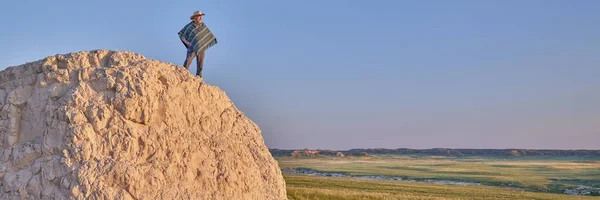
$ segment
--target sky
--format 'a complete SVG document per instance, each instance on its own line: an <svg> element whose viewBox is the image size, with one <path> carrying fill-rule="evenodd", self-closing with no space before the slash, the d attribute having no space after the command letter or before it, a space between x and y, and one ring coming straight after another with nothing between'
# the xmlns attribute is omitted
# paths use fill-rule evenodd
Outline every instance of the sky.
<svg viewBox="0 0 600 200"><path fill-rule="evenodd" d="M457 0L453 1L429 0L416 1L392 0L363 1L355 0L306 0L302 1L254 0L159 1L155 0L50 1L4 0L0 4L0 69L58 54L97 49L125 50L142 54L148 58L181 65L185 58L185 49L176 34L189 21L189 17L196 9L206 13L204 21L220 42L207 51L203 74L206 83L222 88L242 112L260 126L265 142L269 148L291 149L414 148L485 148L600 149L600 11L600 0L509 0L499 1ZM190 72L195 73L195 61Z"/></svg>

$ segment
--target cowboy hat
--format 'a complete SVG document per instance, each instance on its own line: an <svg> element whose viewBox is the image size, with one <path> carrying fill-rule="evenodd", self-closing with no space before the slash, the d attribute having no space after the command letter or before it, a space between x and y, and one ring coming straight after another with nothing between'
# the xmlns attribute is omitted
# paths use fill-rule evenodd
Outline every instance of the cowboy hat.
<svg viewBox="0 0 600 200"><path fill-rule="evenodd" d="M193 18L199 15L200 15L204 16L205 14L200 11L195 11L192 15L191 17L190 15L190 19L193 20Z"/></svg>

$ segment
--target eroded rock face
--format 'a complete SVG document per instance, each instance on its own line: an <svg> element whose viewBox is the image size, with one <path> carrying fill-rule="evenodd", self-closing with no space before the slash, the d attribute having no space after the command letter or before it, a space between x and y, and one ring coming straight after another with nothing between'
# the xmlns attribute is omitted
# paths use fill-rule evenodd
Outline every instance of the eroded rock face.
<svg viewBox="0 0 600 200"><path fill-rule="evenodd" d="M285 183L280 170L265 145L259 127L238 110L221 89L204 83L201 78L194 77L182 67L148 59L141 55L133 53L102 50L96 50L49 57L42 60L6 69L0 73L0 199L257 199L286 199Z"/></svg>

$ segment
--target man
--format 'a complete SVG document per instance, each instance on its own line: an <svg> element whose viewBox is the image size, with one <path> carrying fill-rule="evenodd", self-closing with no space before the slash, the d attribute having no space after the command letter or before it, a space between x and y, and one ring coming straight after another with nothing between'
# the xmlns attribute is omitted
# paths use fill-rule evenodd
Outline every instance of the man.
<svg viewBox="0 0 600 200"><path fill-rule="evenodd" d="M205 14L199 11L195 11L190 18L191 22L184 26L178 33L179 36L182 42L187 49L186 59L184 63L184 68L189 69L190 62L197 56L197 71L196 75L202 78L202 72L205 54L205 51L209 48L217 44L217 39L203 22L202 18Z"/></svg>

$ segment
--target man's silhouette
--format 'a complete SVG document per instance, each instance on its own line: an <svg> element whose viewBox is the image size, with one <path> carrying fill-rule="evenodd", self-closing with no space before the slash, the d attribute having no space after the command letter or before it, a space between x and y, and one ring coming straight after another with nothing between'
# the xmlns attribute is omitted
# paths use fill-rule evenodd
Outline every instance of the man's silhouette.
<svg viewBox="0 0 600 200"><path fill-rule="evenodd" d="M187 49L186 59L184 63L184 68L189 69L190 62L197 56L197 71L196 75L202 77L202 72L205 54L205 51L209 48L217 44L217 39L203 22L202 18L205 14L199 11L195 11L190 18L191 22L184 26L178 33L179 36L184 45Z"/></svg>

